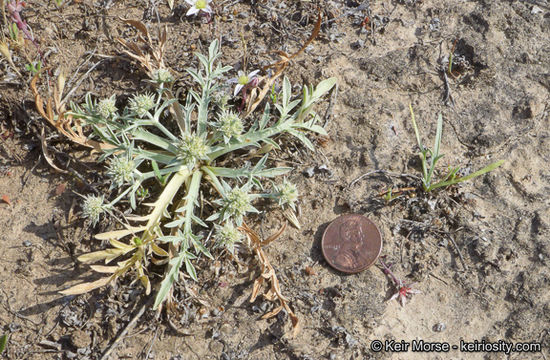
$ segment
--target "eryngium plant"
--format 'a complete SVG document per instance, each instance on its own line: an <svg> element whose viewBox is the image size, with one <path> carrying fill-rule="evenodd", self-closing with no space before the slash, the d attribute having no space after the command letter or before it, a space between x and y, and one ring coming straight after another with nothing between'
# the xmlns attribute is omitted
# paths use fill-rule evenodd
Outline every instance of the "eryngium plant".
<svg viewBox="0 0 550 360"><path fill-rule="evenodd" d="M102 286L133 269L149 294L151 287L147 271L149 262L166 265L165 276L159 287L154 305L155 309L167 298L183 267L191 279L198 280L194 260L201 256L212 258L210 250L223 245L232 254L236 244L244 238L238 234L237 229L247 215L258 211L253 204L258 197L277 198L280 205L293 208L297 197L296 188L285 179L270 193L264 193L263 181L288 173L292 168L280 167L268 168L268 154L258 157L257 162L239 166L239 153L252 148L279 148L275 139L284 134L292 135L313 151L313 145L306 136L307 132L327 134L318 124L312 105L331 89L337 81L333 78L322 81L315 87L305 87L301 99L292 99L290 81L284 77L279 104L275 104L276 114L272 113L268 103L260 119L248 120L248 125L222 101L215 101L215 97L220 98L220 78L232 68L214 64L220 55L218 40L210 44L208 57L197 53L202 70L186 69L201 89L200 93L189 89L185 104L181 105L163 81L153 78L159 87L157 93L135 95L120 113L114 105L114 97L96 102L88 95L83 106L72 105L72 115L93 128L93 134L109 145L100 159L108 159L108 175L112 178L111 187L117 191L117 197L105 205L95 198L87 201L96 206L87 213L93 222L97 222L102 211L110 211L119 201L128 200L132 210L139 210L140 194L157 180L161 185L161 190L145 216L128 216L124 219L125 229L99 234L96 238L110 241L112 248L83 255L78 258L84 262L104 261L106 264L118 258L126 258L111 266L92 265L93 270L111 275L94 282L77 285L62 292L66 294L80 294ZM210 232L216 241L206 241ZM203 204L208 204L215 210L207 209ZM198 231L201 227L209 230Z"/></svg>

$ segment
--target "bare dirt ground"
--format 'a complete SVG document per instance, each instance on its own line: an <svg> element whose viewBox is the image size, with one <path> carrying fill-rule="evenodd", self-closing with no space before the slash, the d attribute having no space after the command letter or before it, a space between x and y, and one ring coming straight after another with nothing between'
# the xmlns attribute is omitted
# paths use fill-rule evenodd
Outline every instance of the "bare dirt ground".
<svg viewBox="0 0 550 360"><path fill-rule="evenodd" d="M285 313L266 321L259 317L273 305L261 299L249 304L254 272L241 272L229 259L219 258L219 276L204 268L202 283L189 285L197 296L181 306L181 313L169 319L148 310L114 350L110 359L546 359L550 354L550 197L550 65L550 6L545 0L531 1L414 1L213 1L215 14L209 23L200 17L186 17L187 5L178 0L172 12L164 1L67 1L59 9L53 1L29 1L23 13L53 72L61 67L82 81L71 98L79 103L90 90L96 96L116 95L124 101L135 89L145 89L138 67L125 56L115 38L133 39L137 32L118 17L141 20L151 29L166 24L169 35L166 63L187 84L184 68L195 63L193 51L204 51L215 37L221 39L224 64L242 67L245 44L248 70L270 64L273 50L296 51L308 39L320 10L324 16L320 35L285 73L296 84L311 84L333 75L340 87L318 108L331 138L319 140L318 152L288 150L277 155L296 168L290 178L299 185L302 230L290 229L266 249L302 326L297 337L287 336L291 326ZM93 235L115 224L105 222L92 229L78 218L80 198L73 192L86 193L86 186L73 174L59 174L45 162L38 136L44 122L34 108L23 52L36 61L36 50L29 44L13 58L23 76L16 77L6 61L0 62L0 195L7 196L0 206L0 333L10 333L6 351L0 356L7 359L98 359L143 305L143 289L129 278L109 287L78 297L64 297L56 292L90 273L75 257L98 245ZM376 266L354 276L332 271L320 254L321 234L332 219L344 213L363 213L378 224L385 240L382 253L398 275L421 291L404 306L389 299L396 290L390 279ZM441 167L460 166L469 173L502 158L506 164L487 175L451 188L424 194L417 179L399 174L420 175L417 151L408 105L412 104L425 142L432 145L438 112L444 120ZM542 343L542 351L533 353L413 353L373 352L372 340L418 340L458 343L462 340L530 342ZM51 156L60 167L76 169L90 185L101 183L100 165L93 164L93 156L58 136L53 128L45 128ZM268 211L249 221L266 235L278 227L284 217ZM377 194L388 187L418 189L387 203ZM454 75L444 75L449 54L454 53Z"/></svg>

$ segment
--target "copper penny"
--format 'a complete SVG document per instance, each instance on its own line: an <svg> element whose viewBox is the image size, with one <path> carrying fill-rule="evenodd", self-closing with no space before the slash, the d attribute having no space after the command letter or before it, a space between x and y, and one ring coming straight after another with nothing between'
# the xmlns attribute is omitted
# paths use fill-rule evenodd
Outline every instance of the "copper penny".
<svg viewBox="0 0 550 360"><path fill-rule="evenodd" d="M323 235L322 242L322 252L327 262L335 269L348 274L357 273L362 271L373 265L381 253L382 243L381 233L375 224L370 220L362 215L354 214L348 214L336 218L326 229Z"/></svg>

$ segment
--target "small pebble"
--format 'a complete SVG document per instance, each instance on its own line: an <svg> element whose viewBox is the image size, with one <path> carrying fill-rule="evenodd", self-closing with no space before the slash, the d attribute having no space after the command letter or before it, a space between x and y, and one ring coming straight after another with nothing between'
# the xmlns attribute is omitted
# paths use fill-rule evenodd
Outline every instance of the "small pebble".
<svg viewBox="0 0 550 360"><path fill-rule="evenodd" d="M541 8L535 5L535 7L534 5L531 11L531 14L536 14L541 13L544 11Z"/></svg>
<svg viewBox="0 0 550 360"><path fill-rule="evenodd" d="M445 330L446 329L446 325L443 323L438 323L433 326L433 331L437 332L441 332Z"/></svg>
<svg viewBox="0 0 550 360"><path fill-rule="evenodd" d="M27 240L23 241L23 246L28 247L32 246L33 245L31 241Z"/></svg>
<svg viewBox="0 0 550 360"><path fill-rule="evenodd" d="M315 173L315 169L314 167L310 167L308 168L304 171L304 175L309 178L313 177Z"/></svg>
<svg viewBox="0 0 550 360"><path fill-rule="evenodd" d="M350 44L353 49L360 49L364 47L365 43L365 41L360 39L356 41Z"/></svg>

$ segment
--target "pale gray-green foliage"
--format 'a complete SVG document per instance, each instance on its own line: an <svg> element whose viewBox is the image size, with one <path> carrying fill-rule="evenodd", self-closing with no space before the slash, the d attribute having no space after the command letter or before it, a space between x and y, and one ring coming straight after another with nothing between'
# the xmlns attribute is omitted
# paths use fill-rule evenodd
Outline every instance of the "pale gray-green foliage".
<svg viewBox="0 0 550 360"><path fill-rule="evenodd" d="M231 160L235 152L269 145L279 150L278 140L284 133L293 136L313 151L314 145L305 135L310 132L326 135L325 129L318 125L312 106L336 84L334 78L322 81L315 87L305 87L301 98L292 98L290 80L283 78L280 103L274 105L276 112L267 104L259 119L248 121L248 125L226 106L226 102L215 102L222 90L220 85L223 75L231 69L216 62L220 55L219 43L215 40L209 47L208 56L196 53L201 69L187 69L188 73L198 85L200 92L190 89L183 105L165 87L166 74L157 72L157 94L136 94L120 113L112 100L96 102L88 95L83 106L72 105L72 115L83 120L91 127L95 138L113 146L105 151L100 160L109 158L109 171L113 178L113 185L118 191L116 198L104 206L113 207L121 200L128 200L132 209L138 209L139 193L157 179L163 186L161 194L153 194L152 211L140 221L148 221L139 241L142 245L168 243L175 246L177 252L169 261L165 276L160 286L154 306L159 306L179 276L180 268L184 265L189 276L196 280L197 276L192 260L200 256L212 257L209 248L217 242L206 243L200 228L212 229L216 224L215 236L219 236L217 244L225 244L230 251L241 238L234 233L235 226L240 225L247 214L259 211L251 204L259 197L274 198L274 193L262 193L264 180L285 174L293 169L285 167L268 167L268 153L255 162L232 168ZM218 208L206 219L200 218L200 190L206 186L214 188L202 195L217 194L217 198L207 200ZM293 207L298 192L286 181L277 189L283 197L278 203ZM99 214L96 207L87 212L97 221ZM224 157L224 167L219 167L218 160ZM174 212L169 211L171 203L177 204ZM175 194L184 194L180 199Z"/></svg>

